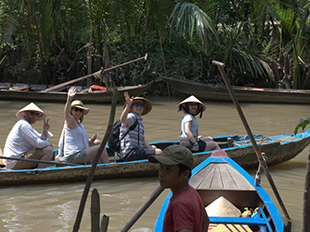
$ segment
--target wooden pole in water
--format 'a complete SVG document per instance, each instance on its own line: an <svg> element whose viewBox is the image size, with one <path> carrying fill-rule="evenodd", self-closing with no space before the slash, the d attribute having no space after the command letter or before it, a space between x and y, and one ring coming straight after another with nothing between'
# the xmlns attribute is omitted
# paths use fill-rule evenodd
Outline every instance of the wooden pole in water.
<svg viewBox="0 0 310 232"><path fill-rule="evenodd" d="M105 215L103 215L101 222L100 232L106 232L108 227L109 221L109 217Z"/></svg>
<svg viewBox="0 0 310 232"><path fill-rule="evenodd" d="M83 194L80 203L75 223L73 227L73 232L77 232L79 230L80 224L85 206L88 194L94 175L96 169L97 163L103 150L104 149L110 135L113 125L115 114L117 99L117 90L118 89L114 88L112 103L111 108L109 121L105 135L103 139L102 143L101 143L96 155L92 162L92 166L86 182Z"/></svg>
<svg viewBox="0 0 310 232"><path fill-rule="evenodd" d="M310 230L310 152L309 150L308 157L307 168L305 180L304 194L303 196L304 200L303 209L303 217L302 232L309 232Z"/></svg>
<svg viewBox="0 0 310 232"><path fill-rule="evenodd" d="M93 188L91 199L91 207L90 211L91 213L91 232L99 232L100 224L99 226L100 216L100 197L98 192L96 188L94 190Z"/></svg>
<svg viewBox="0 0 310 232"><path fill-rule="evenodd" d="M288 213L285 207L277 189L269 172L268 167L266 162L262 156L257 145L249 126L243 113L241 109L238 101L233 91L229 81L224 70L224 68L225 64L217 61L212 61L212 64L216 65L218 68L223 78L228 90L237 110L243 124L246 130L254 149L261 167L263 169L266 176L269 182L278 201L287 219L290 220L290 218Z"/></svg>

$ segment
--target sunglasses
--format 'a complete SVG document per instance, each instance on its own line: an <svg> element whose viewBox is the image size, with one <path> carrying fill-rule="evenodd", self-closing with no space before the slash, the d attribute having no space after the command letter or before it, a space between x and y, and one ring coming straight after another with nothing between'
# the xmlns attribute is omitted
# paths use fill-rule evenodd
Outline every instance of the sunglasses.
<svg viewBox="0 0 310 232"><path fill-rule="evenodd" d="M134 105L135 107L139 107L139 105L142 109L144 106L144 104L142 103L135 103Z"/></svg>
<svg viewBox="0 0 310 232"><path fill-rule="evenodd" d="M76 112L80 111L82 114L84 110L79 108L74 108L75 113Z"/></svg>
<svg viewBox="0 0 310 232"><path fill-rule="evenodd" d="M33 116L39 117L40 115L40 113L36 113L36 112L29 111L30 115Z"/></svg>

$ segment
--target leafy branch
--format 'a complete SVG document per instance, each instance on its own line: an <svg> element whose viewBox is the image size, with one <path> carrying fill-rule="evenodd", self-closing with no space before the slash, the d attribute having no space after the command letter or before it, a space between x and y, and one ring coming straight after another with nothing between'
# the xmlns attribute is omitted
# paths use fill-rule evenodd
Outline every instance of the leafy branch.
<svg viewBox="0 0 310 232"><path fill-rule="evenodd" d="M305 119L301 119L300 118L299 123L295 128L294 133L296 135L298 131L299 128L302 128L303 132L305 128L310 122L310 117L306 117L308 118L304 120Z"/></svg>

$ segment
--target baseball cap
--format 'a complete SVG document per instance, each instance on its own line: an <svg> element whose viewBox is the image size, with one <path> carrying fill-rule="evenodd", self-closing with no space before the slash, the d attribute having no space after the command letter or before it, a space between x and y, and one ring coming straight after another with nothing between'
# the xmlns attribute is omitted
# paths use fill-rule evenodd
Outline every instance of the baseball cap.
<svg viewBox="0 0 310 232"><path fill-rule="evenodd" d="M179 145L171 145L164 149L164 150L161 155L153 155L148 157L148 160L153 163L160 163L166 165L173 165L182 164L187 167L191 169L193 169L194 165L194 162L192 152L187 148L183 146Z"/></svg>

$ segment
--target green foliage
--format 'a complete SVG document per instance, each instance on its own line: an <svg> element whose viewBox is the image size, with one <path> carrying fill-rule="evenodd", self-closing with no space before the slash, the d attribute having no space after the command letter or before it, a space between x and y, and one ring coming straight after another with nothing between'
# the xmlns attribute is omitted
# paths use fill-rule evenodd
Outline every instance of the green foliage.
<svg viewBox="0 0 310 232"><path fill-rule="evenodd" d="M48 75L50 85L86 74L90 69L93 73L103 66L108 67L142 56L149 53L148 66L144 63L132 65L113 72L110 76L116 84L133 84L139 82L146 82L152 79L160 80L157 74L212 83L217 83L218 72L211 64L212 59L226 63L226 70L234 85L262 86L267 87L275 86L268 81L273 78L269 65L271 60L279 65L279 54L284 52L293 58L292 69L296 88L300 88L307 80L310 46L309 4L307 0L298 1L238 0L177 0L73 0L69 1L53 0L0 0L0 25L1 57L5 54L11 54L9 48L18 47L14 52L20 54L9 57L12 65L25 61L28 68L33 67Z"/></svg>
<svg viewBox="0 0 310 232"><path fill-rule="evenodd" d="M216 45L219 41L217 32L213 22L210 17L195 4L191 3L180 3L179 1L176 5L168 21L170 28L170 33L173 33L175 31L179 33L182 37L189 38L191 42L199 40L201 41L205 51L206 55L210 55Z"/></svg>
<svg viewBox="0 0 310 232"><path fill-rule="evenodd" d="M40 0L39 3L39 10L41 14L41 24L40 22L41 28L42 37L43 49L45 57L49 57L50 55L50 41L52 30L52 29L54 22L53 6L52 1L48 0Z"/></svg>
<svg viewBox="0 0 310 232"><path fill-rule="evenodd" d="M295 128L294 133L296 135L298 131L299 128L302 128L303 132L305 128L310 122L310 117L306 117L308 118L304 120L305 119L300 119L299 122Z"/></svg>

